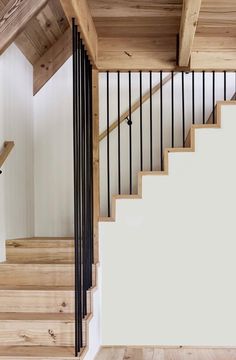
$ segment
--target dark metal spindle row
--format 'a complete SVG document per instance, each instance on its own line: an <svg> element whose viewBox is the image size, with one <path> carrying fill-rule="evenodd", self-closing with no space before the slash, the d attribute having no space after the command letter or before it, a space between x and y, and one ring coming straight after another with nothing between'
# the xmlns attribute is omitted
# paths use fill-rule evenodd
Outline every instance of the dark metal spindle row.
<svg viewBox="0 0 236 360"><path fill-rule="evenodd" d="M78 356L83 346L83 338L82 323L83 319L87 314L87 291L92 285L93 249L93 150L92 117L92 68L84 46L78 32L78 29L73 18L72 36L73 42L73 142L74 164L74 226L75 248L75 356Z"/></svg>
<svg viewBox="0 0 236 360"><path fill-rule="evenodd" d="M154 132L154 128L156 116L154 110L155 99L153 95L153 72L149 70L149 87L148 91L149 99L149 122L145 126L144 122L143 103L144 88L143 83L143 72L139 71L139 130L139 142L138 146L139 156L139 170L144 171L144 149L147 149L144 145L144 129L148 125L148 137L149 141L148 145L148 163L149 163L148 170L153 171L155 166L154 161L156 157L154 143L157 138L160 163L161 171L163 167L164 143L166 146L166 139L164 131L165 117L166 100L163 86L165 84L163 71L159 71L159 127L156 139ZM170 80L170 133L169 146L173 147L176 146L176 131L175 126L176 118L175 109L177 102L178 91L175 89L176 85L175 76L180 74L180 81L181 87L180 100L182 129L181 138L181 146L186 147L186 138L189 128L188 129L187 109L186 107L188 103L186 89L189 85L186 79L188 73L171 71ZM129 169L128 179L129 185L129 194L133 194L133 174L134 166L133 155L136 149L136 145L133 138L132 129L133 124L132 117L133 112L132 95L132 72L128 71L128 114L127 118L128 130L128 149L127 158ZM119 70L117 73L117 110L118 118L117 146L118 155L117 159L118 163L118 194L122 194L121 183L121 174L126 174L122 170L122 160L121 153L122 149L121 128L121 74ZM109 132L110 122L110 88L109 72L107 72L107 137L106 141L107 163L107 215L111 215L111 192L110 185L111 187L110 154L110 136ZM191 82L190 84L191 112L191 124L196 124L197 117L196 101L199 95L196 91L196 72L192 71L189 78ZM206 102L207 97L206 88L207 75L205 71L202 71L202 95L201 99L202 107L202 116L200 115L201 121L204 125L206 122L207 109ZM215 71L212 71L212 109L211 122L215 124L216 86L216 76ZM223 73L223 99L226 100L227 96L227 74L225 70ZM235 85L236 83L236 74L235 76Z"/></svg>

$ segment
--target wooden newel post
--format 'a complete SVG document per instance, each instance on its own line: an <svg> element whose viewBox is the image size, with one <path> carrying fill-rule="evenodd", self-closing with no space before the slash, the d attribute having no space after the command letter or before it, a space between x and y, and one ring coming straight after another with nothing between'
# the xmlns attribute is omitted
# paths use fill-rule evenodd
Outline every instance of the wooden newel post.
<svg viewBox="0 0 236 360"><path fill-rule="evenodd" d="M94 219L94 262L95 264L99 262L99 227L98 222L99 224L100 208L100 197L99 164L99 88L98 83L99 75L97 70L93 69L92 74L92 86L93 108L93 177L94 207L93 213Z"/></svg>

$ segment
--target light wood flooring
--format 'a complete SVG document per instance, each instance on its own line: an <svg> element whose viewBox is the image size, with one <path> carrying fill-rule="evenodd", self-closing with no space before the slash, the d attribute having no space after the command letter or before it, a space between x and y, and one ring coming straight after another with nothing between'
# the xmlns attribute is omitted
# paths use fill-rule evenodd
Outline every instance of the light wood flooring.
<svg viewBox="0 0 236 360"><path fill-rule="evenodd" d="M228 349L220 348L186 348L182 347L178 348L144 347L103 347L98 354L94 360L236 360L236 348L226 348Z"/></svg>

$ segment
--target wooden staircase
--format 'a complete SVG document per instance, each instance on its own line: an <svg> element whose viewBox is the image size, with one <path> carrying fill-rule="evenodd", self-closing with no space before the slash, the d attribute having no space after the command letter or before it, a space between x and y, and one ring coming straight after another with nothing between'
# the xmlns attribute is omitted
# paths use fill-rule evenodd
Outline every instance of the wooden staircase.
<svg viewBox="0 0 236 360"><path fill-rule="evenodd" d="M50 238L34 238L30 239L8 240L6 244L6 262L0 265L0 359L10 359L34 357L41 359L55 358L64 359L74 357L74 268L73 239L65 238L58 239ZM89 311L90 309L90 294L88 294Z"/></svg>

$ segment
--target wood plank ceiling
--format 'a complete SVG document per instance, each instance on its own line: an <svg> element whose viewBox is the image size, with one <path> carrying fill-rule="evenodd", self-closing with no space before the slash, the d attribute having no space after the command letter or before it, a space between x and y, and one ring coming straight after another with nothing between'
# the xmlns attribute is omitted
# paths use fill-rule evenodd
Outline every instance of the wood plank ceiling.
<svg viewBox="0 0 236 360"><path fill-rule="evenodd" d="M96 64L100 71L109 70L161 70L173 70L177 68L177 39L184 16L188 16L188 11L182 12L182 2L185 1L185 9L193 0L87 0L95 26L98 37L98 56ZM191 54L189 66L193 69L232 70L236 69L236 0L198 0L200 8L200 13L189 14L189 18L185 23L186 31L188 31L188 24L197 28L192 34L194 40L189 42L190 49L183 49ZM48 0L46 6L30 20L16 39L15 43L27 58L34 65L34 94L38 91L44 84L60 67L71 55L71 39L70 26L59 0ZM24 0L0 0L0 13L11 1L20 3ZM194 22L190 24L193 17ZM69 4L71 0L67 0Z"/></svg>

